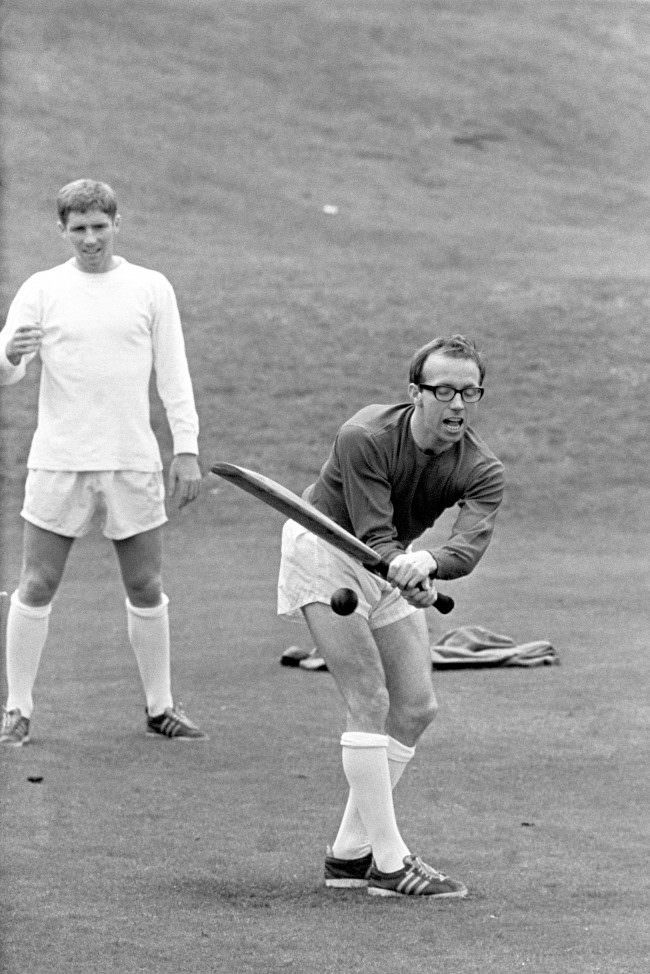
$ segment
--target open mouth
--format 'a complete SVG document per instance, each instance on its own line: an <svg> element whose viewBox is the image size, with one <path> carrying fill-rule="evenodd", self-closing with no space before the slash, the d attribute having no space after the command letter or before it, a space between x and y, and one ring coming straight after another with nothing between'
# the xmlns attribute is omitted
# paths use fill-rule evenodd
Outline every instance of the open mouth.
<svg viewBox="0 0 650 974"><path fill-rule="evenodd" d="M461 418L448 418L443 420L443 426L450 432L460 432L462 429L465 421Z"/></svg>

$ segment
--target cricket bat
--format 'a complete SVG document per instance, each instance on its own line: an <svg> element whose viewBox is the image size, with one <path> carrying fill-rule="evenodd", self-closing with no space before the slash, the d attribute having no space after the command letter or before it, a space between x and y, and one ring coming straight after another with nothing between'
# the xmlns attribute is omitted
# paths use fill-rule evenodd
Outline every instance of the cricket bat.
<svg viewBox="0 0 650 974"><path fill-rule="evenodd" d="M249 469L228 462L219 462L210 467L213 473L229 481L308 530L358 561L369 571L387 580L389 564L369 546L291 491L271 479ZM449 613L454 607L454 600L450 597L439 592L434 607L443 614Z"/></svg>

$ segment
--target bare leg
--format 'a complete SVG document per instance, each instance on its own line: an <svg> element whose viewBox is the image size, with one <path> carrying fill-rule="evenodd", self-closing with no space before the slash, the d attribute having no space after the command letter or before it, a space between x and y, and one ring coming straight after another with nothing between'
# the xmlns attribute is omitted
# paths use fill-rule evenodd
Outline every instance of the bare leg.
<svg viewBox="0 0 650 974"><path fill-rule="evenodd" d="M133 606L147 608L151 608L160 605L162 593L162 528L160 527L125 539L113 541L128 599Z"/></svg>
<svg viewBox="0 0 650 974"><path fill-rule="evenodd" d="M59 586L74 538L59 535L36 526L26 521L23 532L23 562L18 590L18 597L23 604L35 607L48 605L52 600Z"/></svg>
<svg viewBox="0 0 650 974"><path fill-rule="evenodd" d="M384 734L389 704L384 672L378 648L367 622L357 613L347 617L341 617L334 614L329 607L319 602L304 606L303 612L312 636L320 654L325 660L345 703L347 710L347 730Z"/></svg>
<svg viewBox="0 0 650 974"><path fill-rule="evenodd" d="M386 730L389 735L405 745L412 747L436 716L437 704L433 687L430 642L424 609L390 625L374 631L373 635L377 644L385 673L390 702Z"/></svg>

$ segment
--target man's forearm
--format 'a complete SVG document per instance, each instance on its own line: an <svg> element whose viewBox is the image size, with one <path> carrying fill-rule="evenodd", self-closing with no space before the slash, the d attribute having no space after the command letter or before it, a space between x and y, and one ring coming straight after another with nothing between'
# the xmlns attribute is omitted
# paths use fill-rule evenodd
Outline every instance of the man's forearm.
<svg viewBox="0 0 650 974"><path fill-rule="evenodd" d="M471 573L485 553L492 537L498 506L489 508L475 503L465 502L452 530L452 535L446 543L430 551L438 565L437 578L447 580L462 577Z"/></svg>

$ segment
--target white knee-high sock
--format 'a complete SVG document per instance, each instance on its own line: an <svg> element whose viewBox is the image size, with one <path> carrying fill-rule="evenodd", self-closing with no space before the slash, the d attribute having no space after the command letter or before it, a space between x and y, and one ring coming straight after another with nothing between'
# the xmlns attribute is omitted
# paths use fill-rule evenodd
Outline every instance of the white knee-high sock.
<svg viewBox="0 0 650 974"><path fill-rule="evenodd" d="M42 653L48 633L51 604L39 607L28 606L21 602L16 591L11 596L6 629L6 668L8 689L7 710L19 709L22 715L29 718L33 710L33 702L32 693Z"/></svg>
<svg viewBox="0 0 650 974"><path fill-rule="evenodd" d="M168 609L169 598L163 593L161 604L151 608L135 607L126 599L128 631L129 638L136 658L146 698L148 713L152 716L160 715L167 707L172 706L170 667L170 639Z"/></svg>
<svg viewBox="0 0 650 974"><path fill-rule="evenodd" d="M343 859L354 859L363 857L371 851L371 845L368 839L368 835L357 809L356 804L350 792L346 806L337 835L332 847L333 856ZM415 754L415 747L410 747L402 744L394 738L389 737L387 752L391 788L394 790L408 764Z"/></svg>
<svg viewBox="0 0 650 974"><path fill-rule="evenodd" d="M404 745L393 737L389 737L388 749L387 753L389 765L392 787L395 788L407 766L414 756L415 752L415 747Z"/></svg>
<svg viewBox="0 0 650 974"><path fill-rule="evenodd" d="M377 867L384 872L394 871L402 867L403 858L410 852L399 833L395 817L387 752L389 739L385 735L357 732L346 732L341 737L343 767L349 784L351 797L355 804L369 840Z"/></svg>

